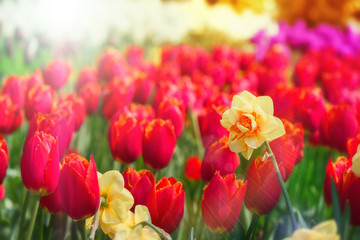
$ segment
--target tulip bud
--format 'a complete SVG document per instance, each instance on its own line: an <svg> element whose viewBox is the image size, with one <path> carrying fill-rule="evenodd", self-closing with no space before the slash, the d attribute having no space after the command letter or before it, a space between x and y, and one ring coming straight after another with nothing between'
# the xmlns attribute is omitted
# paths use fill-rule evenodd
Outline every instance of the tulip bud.
<svg viewBox="0 0 360 240"><path fill-rule="evenodd" d="M5 138L2 136L0 136L0 184L2 184L5 176L9 161L9 154L7 144Z"/></svg>
<svg viewBox="0 0 360 240"><path fill-rule="evenodd" d="M106 82L110 82L115 77L124 77L126 74L126 64L124 59L121 55L116 49L112 48L108 48L100 57L98 63L99 61L98 68L98 75L99 79L104 81Z"/></svg>
<svg viewBox="0 0 360 240"><path fill-rule="evenodd" d="M154 88L154 83L152 79L150 77L148 73L144 72L138 72L135 76L134 78L135 86L134 98L133 101L136 102L144 104L148 101Z"/></svg>
<svg viewBox="0 0 360 240"><path fill-rule="evenodd" d="M228 106L222 105L221 106L209 105L205 110L203 114L199 115L198 119L202 140L205 147L209 146L210 144L224 136L228 136L228 132L220 123L221 118L222 120L222 115L228 108Z"/></svg>
<svg viewBox="0 0 360 240"><path fill-rule="evenodd" d="M183 104L175 98L169 98L171 99L166 99L161 102L159 108L157 112L157 117L162 119L167 120L169 119L172 123L174 127L175 131L176 137L179 138L184 128L185 116L185 108Z"/></svg>
<svg viewBox="0 0 360 240"><path fill-rule="evenodd" d="M72 111L72 114L75 118L75 131L79 130L79 129L84 121L86 116L86 110L85 103L83 99L78 97L74 94L72 93L68 94L60 95L58 103L52 108L54 109L58 109L65 105L65 106L69 106Z"/></svg>
<svg viewBox="0 0 360 240"><path fill-rule="evenodd" d="M112 155L115 160L125 164L128 164L133 162L141 155L142 151L142 133L143 131L141 126L137 119L131 115L126 113L123 113L118 116L114 116L110 124L108 135L108 139L109 145Z"/></svg>
<svg viewBox="0 0 360 240"><path fill-rule="evenodd" d="M10 133L12 128L15 117L17 113L16 108L13 104L11 99L10 96L4 94L0 94L0 133Z"/></svg>
<svg viewBox="0 0 360 240"><path fill-rule="evenodd" d="M45 83L49 85L55 90L57 90L64 86L68 80L70 73L70 69L69 65L65 62L60 60L55 60L49 64L46 68L44 72L44 77Z"/></svg>
<svg viewBox="0 0 360 240"><path fill-rule="evenodd" d="M248 183L247 190L245 197L245 204L247 208L252 212L258 215L264 215L270 212L277 204L280 198L281 194L281 187L276 175L274 167L270 159L263 161L261 156L252 161L247 173L247 179ZM285 172L282 166L278 166L283 180L285 176Z"/></svg>
<svg viewBox="0 0 360 240"><path fill-rule="evenodd" d="M96 166L93 157L90 158L90 162L81 156L73 153L65 156L63 159L63 165L60 173L59 182L59 188L61 200L63 206L63 210L74 220L80 220L94 215L97 211L99 207L100 199L99 183L98 182Z"/></svg>
<svg viewBox="0 0 360 240"><path fill-rule="evenodd" d="M136 205L147 205L148 200L150 195L155 193L155 179L153 173L148 170L143 170L137 171L132 167L131 166L127 168L123 174L124 179L125 183L125 188L130 191L131 194L134 198L134 204L131 210L133 211Z"/></svg>
<svg viewBox="0 0 360 240"><path fill-rule="evenodd" d="M98 110L98 105L101 94L102 91L100 86L96 83L87 83L77 92L80 98L82 98L85 102L86 108L86 112L89 116Z"/></svg>
<svg viewBox="0 0 360 240"><path fill-rule="evenodd" d="M145 128L147 124L155 118L155 112L152 106L151 105L147 105L135 104L131 103L128 110L140 123L143 128Z"/></svg>
<svg viewBox="0 0 360 240"><path fill-rule="evenodd" d="M331 189L331 178L334 181L337 191L339 199L340 207L342 211L344 210L346 201L346 188L348 184L356 178L355 174L350 170L351 165L351 161L344 157L338 157L336 162L332 163L332 158L329 159L326 169L326 172L324 184L324 199L327 204L330 205L332 204Z"/></svg>
<svg viewBox="0 0 360 240"><path fill-rule="evenodd" d="M97 82L97 72L95 69L91 68L83 68L80 73L78 77L77 83L76 86L76 92L80 93L79 92L83 86L84 86L89 83L94 84L98 83Z"/></svg>
<svg viewBox="0 0 360 240"><path fill-rule="evenodd" d="M25 104L25 115L27 120L30 121L35 113L39 112L42 113L48 113L51 109L53 103L55 99L55 93L51 87L47 85L37 85L35 86L29 90Z"/></svg>
<svg viewBox="0 0 360 240"><path fill-rule="evenodd" d="M167 166L170 161L175 149L176 142L176 138L174 128L170 120L154 119L145 128L142 141L143 159L146 165L147 165L153 169L161 169Z"/></svg>
<svg viewBox="0 0 360 240"><path fill-rule="evenodd" d="M58 144L54 137L41 131L40 132L36 132L32 135L27 143L24 147L20 165L22 179L25 186L32 194L37 195L44 196L49 194L54 191L58 183L59 177L59 157Z"/></svg>
<svg viewBox="0 0 360 240"><path fill-rule="evenodd" d="M181 182L177 182L175 178L171 177L169 178L163 177L156 185L155 189L155 193L150 195L147 206L149 210L151 217L152 223L157 226L163 229L170 234L174 232L180 223L183 216L185 199L185 193Z"/></svg>
<svg viewBox="0 0 360 240"><path fill-rule="evenodd" d="M204 189L201 205L202 215L204 222L208 228L212 231L216 233L221 233L228 232L235 226L240 214L241 209L244 197L247 190L247 180L244 184L244 180L236 180L235 174L230 174L223 177L217 171L209 183Z"/></svg>
<svg viewBox="0 0 360 240"><path fill-rule="evenodd" d="M229 141L228 137L224 136L220 140L215 142L208 147L205 154L203 162L201 166L201 175L204 182L209 182L218 170L221 176L225 176L225 175L234 173L236 169L240 164L240 159L238 155L230 150L229 145Z"/></svg>
<svg viewBox="0 0 360 240"><path fill-rule="evenodd" d="M103 113L106 118L106 119L110 120L115 113L119 110L123 109L128 105L129 105L132 100L134 93L135 89L133 81L132 83L129 78L119 79L121 78L115 78L104 90L105 94L103 98Z"/></svg>
<svg viewBox="0 0 360 240"><path fill-rule="evenodd" d="M31 89L37 85L42 85L44 84L44 80L42 74L40 70L35 70L33 74L27 79L27 91L28 93L30 89Z"/></svg>
<svg viewBox="0 0 360 240"><path fill-rule="evenodd" d="M26 88L26 84L25 80L21 77L14 76L10 76L4 80L1 91L2 94L6 94L9 95L15 107L16 111L18 111L22 109L24 105L25 101Z"/></svg>
<svg viewBox="0 0 360 240"><path fill-rule="evenodd" d="M185 176L188 180L193 181L195 181L201 179L201 167L202 163L201 159L197 156L191 156L193 157L189 157L186 161L185 168Z"/></svg>
<svg viewBox="0 0 360 240"><path fill-rule="evenodd" d="M320 133L321 137L325 143L329 144L332 147L334 147L340 151L346 151L347 147L347 140L356 136L358 132L359 128L359 124L356 116L356 112L354 108L348 105L338 105L330 106L327 110L322 120L322 127Z"/></svg>

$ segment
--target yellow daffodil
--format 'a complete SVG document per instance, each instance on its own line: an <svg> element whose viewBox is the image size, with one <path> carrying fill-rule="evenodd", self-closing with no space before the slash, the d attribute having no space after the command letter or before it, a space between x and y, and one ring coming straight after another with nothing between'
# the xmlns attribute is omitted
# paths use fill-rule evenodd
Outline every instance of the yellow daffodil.
<svg viewBox="0 0 360 240"><path fill-rule="evenodd" d="M229 147L231 151L238 153L240 152L246 159L249 159L254 149L259 148L265 141L269 142L285 134L285 130L281 120L273 116L274 111L272 99L267 96L263 96L257 97L246 91L244 91L239 94L234 96L231 104L231 108L224 112L220 121L221 125L227 129L230 132L229 137Z"/></svg>
<svg viewBox="0 0 360 240"><path fill-rule="evenodd" d="M357 177L360 177L360 144L357 149L357 153L353 156L352 161L352 165L351 169Z"/></svg>
<svg viewBox="0 0 360 240"><path fill-rule="evenodd" d="M119 171L112 170L107 172L102 175L98 173L101 200L101 203L99 212L100 226L104 233L108 234L111 230L113 226L123 222L127 221L129 211L133 205L134 201L133 197L129 191L124 188L124 179Z"/></svg>
<svg viewBox="0 0 360 240"><path fill-rule="evenodd" d="M137 225L142 222L147 222L151 223L151 219L150 215L146 206L136 205L134 213L128 210L128 216L127 220L123 223L113 226L112 230L109 234L110 237L114 236L114 240L156 240L160 239L159 235L152 229L149 226Z"/></svg>
<svg viewBox="0 0 360 240"><path fill-rule="evenodd" d="M340 240L340 236L337 233L337 226L335 221L334 220L330 220L319 224L315 226L311 229L299 229L294 232L290 237L283 239L286 240L336 240Z"/></svg>

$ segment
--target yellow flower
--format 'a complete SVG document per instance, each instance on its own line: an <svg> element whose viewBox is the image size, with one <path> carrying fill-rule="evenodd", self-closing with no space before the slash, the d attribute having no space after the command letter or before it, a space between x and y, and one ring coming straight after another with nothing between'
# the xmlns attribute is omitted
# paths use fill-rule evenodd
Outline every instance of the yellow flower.
<svg viewBox="0 0 360 240"><path fill-rule="evenodd" d="M352 165L351 169L357 177L360 177L360 144L357 149L357 153L353 156L352 161Z"/></svg>
<svg viewBox="0 0 360 240"><path fill-rule="evenodd" d="M136 205L134 213L128 210L128 216L127 220L123 223L113 226L112 230L109 234L110 237L114 236L114 240L159 240L160 238L158 234L154 230L147 226L137 225L138 224L145 221L151 223L151 219L150 215L146 206Z"/></svg>
<svg viewBox="0 0 360 240"><path fill-rule="evenodd" d="M123 222L127 221L129 211L133 205L134 201L133 197L129 191L124 188L124 179L119 171L112 170L107 172L102 175L98 173L100 192L101 199L101 203L99 213L100 226L104 233L107 234L110 232L113 226Z"/></svg>
<svg viewBox="0 0 360 240"><path fill-rule="evenodd" d="M286 240L340 240L340 236L337 233L337 226L335 221L334 220L330 220L319 224L315 226L311 229L299 229L294 232L290 237L283 239Z"/></svg>
<svg viewBox="0 0 360 240"><path fill-rule="evenodd" d="M246 159L249 159L254 149L259 148L265 141L269 142L285 134L285 130L281 120L273 116L273 112L274 112L272 99L267 96L256 97L252 94L246 91L244 91L239 94L234 96L231 104L231 108L224 112L220 121L221 125L227 129L230 133L229 138L229 147L231 151L238 153L240 152Z"/></svg>

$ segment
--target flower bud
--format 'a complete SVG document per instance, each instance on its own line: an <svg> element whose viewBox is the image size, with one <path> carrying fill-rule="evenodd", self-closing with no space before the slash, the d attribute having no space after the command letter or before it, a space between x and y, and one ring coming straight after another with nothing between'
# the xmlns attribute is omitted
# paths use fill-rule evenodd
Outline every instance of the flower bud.
<svg viewBox="0 0 360 240"><path fill-rule="evenodd" d="M127 168L123 174L124 179L125 183L125 188L130 191L130 192L134 198L134 204L132 208L133 211L135 207L137 205L147 205L150 194L151 195L155 193L155 184L156 184L154 176L149 170L143 170L137 171L132 167L131 166Z"/></svg>
<svg viewBox="0 0 360 240"><path fill-rule="evenodd" d="M185 109L184 105L180 101L175 98L169 98L171 99L166 99L161 102L159 106L159 108L157 112L157 117L162 119L167 120L169 119L172 123L174 127L175 131L176 137L179 138L184 128L185 116Z"/></svg>
<svg viewBox="0 0 360 240"><path fill-rule="evenodd" d="M170 234L174 232L180 223L183 216L185 199L185 193L181 182L177 182L175 178L171 177L169 178L163 177L156 185L155 189L155 193L150 195L147 206L149 210L151 217L152 223L157 226L163 229Z"/></svg>
<svg viewBox="0 0 360 240"><path fill-rule="evenodd" d="M79 92L82 88L84 86L89 83L94 84L98 83L97 82L97 72L95 69L91 68L83 68L80 73L78 77L78 79L76 85L76 92L80 93Z"/></svg>
<svg viewBox="0 0 360 240"><path fill-rule="evenodd" d="M59 158L58 143L53 136L44 132L40 131L41 132L36 131L30 138L26 145L24 145L23 153L21 159L20 166L22 179L25 186L32 194L37 195L44 196L49 194L54 191L58 183L59 177Z"/></svg>
<svg viewBox="0 0 360 240"><path fill-rule="evenodd" d="M108 140L111 152L114 159L122 163L127 164L134 162L142 153L142 135L143 131L141 126L137 119L131 115L126 113L123 113L118 116L114 116L110 124L108 135Z"/></svg>
<svg viewBox="0 0 360 240"><path fill-rule="evenodd" d="M49 85L55 90L57 90L64 86L68 80L70 73L70 67L66 62L59 60L54 60L48 65L47 66L44 72L44 77L45 83Z"/></svg>
<svg viewBox="0 0 360 240"><path fill-rule="evenodd" d="M25 115L27 120L30 121L35 113L48 113L51 109L53 103L55 99L55 93L53 89L49 86L47 85L37 85L35 86L29 90L25 104Z"/></svg>
<svg viewBox="0 0 360 240"><path fill-rule="evenodd" d="M73 220L80 220L94 215L99 210L100 197L99 184L97 176L97 172L95 162L91 155L90 162L81 156L73 153L65 156L63 159L63 165L60 173L59 182L59 188L63 209Z"/></svg>
<svg viewBox="0 0 360 240"><path fill-rule="evenodd" d="M101 94L102 91L100 86L96 83L87 83L77 92L79 97L83 99L85 103L86 107L86 113L89 115L94 114L92 113L97 112L99 103L99 101Z"/></svg>
<svg viewBox="0 0 360 240"><path fill-rule="evenodd" d="M264 215L269 213L277 204L280 198L281 194L281 187L279 182L273 165L270 159L263 161L261 156L252 161L247 173L247 179L248 183L247 190L245 197L245 204L247 208L252 212L258 215ZM285 172L282 166L278 166L282 177L284 180Z"/></svg>
<svg viewBox="0 0 360 240"><path fill-rule="evenodd" d="M235 174L230 174L223 177L217 171L209 183L204 189L201 205L202 215L204 222L208 228L212 231L216 233L221 233L228 232L235 226L240 214L241 209L243 201L247 187L247 180L244 184L244 180L236 180Z"/></svg>
<svg viewBox="0 0 360 240"><path fill-rule="evenodd" d="M201 166L201 175L204 182L210 181L217 170L221 176L225 176L225 175L234 173L236 169L240 164L240 159L238 155L230 150L229 145L229 141L228 137L224 136L220 140L215 142L208 147L205 154L203 162Z"/></svg>
<svg viewBox="0 0 360 240"><path fill-rule="evenodd" d="M4 80L1 91L2 94L6 94L9 95L15 107L16 111L18 111L22 109L24 105L25 101L26 93L26 84L25 80L21 77L14 76L10 76Z"/></svg>
<svg viewBox="0 0 360 240"><path fill-rule="evenodd" d="M193 157L189 157L186 161L185 168L185 176L188 180L193 181L195 181L201 179L201 167L202 163L201 159L197 156L191 156Z"/></svg>
<svg viewBox="0 0 360 240"><path fill-rule="evenodd" d="M150 166L153 169L161 169L167 166L171 159L173 155L176 143L176 138L174 128L170 120L154 119L145 128L142 141L143 159L146 165Z"/></svg>

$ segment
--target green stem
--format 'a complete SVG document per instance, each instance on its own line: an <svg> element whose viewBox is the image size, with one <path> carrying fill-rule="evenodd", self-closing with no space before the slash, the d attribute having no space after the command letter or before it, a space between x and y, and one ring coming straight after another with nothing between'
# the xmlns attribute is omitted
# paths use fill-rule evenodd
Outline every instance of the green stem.
<svg viewBox="0 0 360 240"><path fill-rule="evenodd" d="M40 207L38 211L40 212L38 212L39 218L39 240L43 240L44 233L43 230L43 209Z"/></svg>
<svg viewBox="0 0 360 240"><path fill-rule="evenodd" d="M26 191L26 195L25 198L21 211L20 221L19 225L18 234L18 240L24 239L23 238L21 233L22 233L24 221L25 217L30 195L29 191Z"/></svg>
<svg viewBox="0 0 360 240"><path fill-rule="evenodd" d="M50 240L51 238L53 227L55 219L55 214L51 214L50 219L48 226L46 230L46 234L45 239Z"/></svg>
<svg viewBox="0 0 360 240"><path fill-rule="evenodd" d="M276 159L272 151L268 142L266 140L265 144L268 151L271 156L271 160L275 169L277 177L280 183L282 190L283 194L285 198L289 213L291 220L292 225L294 232L297 228L297 225L294 214L290 199L288 195L288 193L286 189L285 184L280 173Z"/></svg>
<svg viewBox="0 0 360 240"><path fill-rule="evenodd" d="M36 199L35 205L33 211L29 225L29 228L25 238L26 240L30 240L31 238L34 227L37 214L39 206L39 199Z"/></svg>
<svg viewBox="0 0 360 240"><path fill-rule="evenodd" d="M165 239L166 239L162 232L154 225L151 223L146 221L142 221L144 222L141 222L132 227L132 229L136 228L138 226L148 226L156 232L160 237L160 238L164 240Z"/></svg>
<svg viewBox="0 0 360 240"><path fill-rule="evenodd" d="M86 232L86 219L84 219L79 221L78 220L79 231L80 229L81 240L85 240L87 239Z"/></svg>
<svg viewBox="0 0 360 240"><path fill-rule="evenodd" d="M245 238L246 240L250 240L257 225L259 220L259 216L255 214L253 214L251 222Z"/></svg>
<svg viewBox="0 0 360 240"><path fill-rule="evenodd" d="M350 231L350 232L347 239L350 240L354 239L354 236L356 228L352 225L351 224Z"/></svg>
<svg viewBox="0 0 360 240"><path fill-rule="evenodd" d="M196 141L197 145L198 152L199 156L203 156L204 150L204 148L202 142L201 134L197 115L189 112L193 128Z"/></svg>

